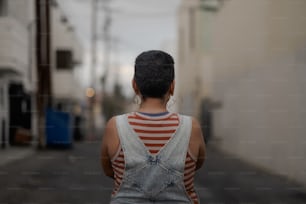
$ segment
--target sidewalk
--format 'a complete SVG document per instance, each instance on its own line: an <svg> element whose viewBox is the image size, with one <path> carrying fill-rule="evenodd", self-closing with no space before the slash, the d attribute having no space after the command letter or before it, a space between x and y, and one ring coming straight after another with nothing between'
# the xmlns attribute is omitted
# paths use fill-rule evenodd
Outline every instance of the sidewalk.
<svg viewBox="0 0 306 204"><path fill-rule="evenodd" d="M35 152L35 148L32 146L27 146L25 147L8 147L4 149L0 149L0 166L3 166L9 163L20 160L29 156L33 155Z"/></svg>

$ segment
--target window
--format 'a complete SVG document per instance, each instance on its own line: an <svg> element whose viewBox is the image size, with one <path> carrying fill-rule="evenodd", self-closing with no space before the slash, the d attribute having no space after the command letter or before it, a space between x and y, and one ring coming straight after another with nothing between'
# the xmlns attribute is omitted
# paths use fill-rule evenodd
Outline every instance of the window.
<svg viewBox="0 0 306 204"><path fill-rule="evenodd" d="M57 50L56 53L56 65L57 69L69 70L73 68L73 64L72 51L70 50Z"/></svg>
<svg viewBox="0 0 306 204"><path fill-rule="evenodd" d="M8 14L8 0L0 0L0 17L3 16L7 16Z"/></svg>

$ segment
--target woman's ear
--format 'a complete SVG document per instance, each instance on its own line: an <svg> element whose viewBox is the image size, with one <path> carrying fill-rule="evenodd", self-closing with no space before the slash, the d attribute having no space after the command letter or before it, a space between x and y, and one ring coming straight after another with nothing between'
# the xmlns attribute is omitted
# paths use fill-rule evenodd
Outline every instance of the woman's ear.
<svg viewBox="0 0 306 204"><path fill-rule="evenodd" d="M132 79L132 86L136 95L139 95L140 92L136 83L135 79Z"/></svg>
<svg viewBox="0 0 306 204"><path fill-rule="evenodd" d="M173 96L175 87L175 81L174 79L170 85L170 89L169 92L171 96Z"/></svg>

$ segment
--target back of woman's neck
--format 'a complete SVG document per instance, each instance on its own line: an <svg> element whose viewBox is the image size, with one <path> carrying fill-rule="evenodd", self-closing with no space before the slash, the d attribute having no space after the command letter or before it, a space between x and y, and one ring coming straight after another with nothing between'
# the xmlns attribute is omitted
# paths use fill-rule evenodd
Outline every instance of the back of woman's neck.
<svg viewBox="0 0 306 204"><path fill-rule="evenodd" d="M139 112L150 113L158 113L167 112L166 104L162 99L148 98L147 97L140 105Z"/></svg>

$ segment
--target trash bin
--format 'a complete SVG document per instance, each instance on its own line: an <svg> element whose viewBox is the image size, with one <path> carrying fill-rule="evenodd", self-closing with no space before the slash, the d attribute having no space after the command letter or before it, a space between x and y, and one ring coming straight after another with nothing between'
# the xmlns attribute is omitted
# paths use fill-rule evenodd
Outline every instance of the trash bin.
<svg viewBox="0 0 306 204"><path fill-rule="evenodd" d="M68 148L72 146L73 139L72 137L73 133L72 126L72 116L68 113L64 112L56 111L52 109L47 109L46 112L46 146L49 147L64 147Z"/></svg>

